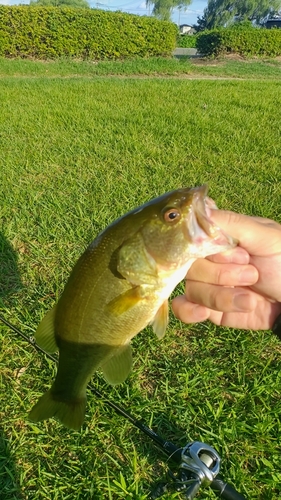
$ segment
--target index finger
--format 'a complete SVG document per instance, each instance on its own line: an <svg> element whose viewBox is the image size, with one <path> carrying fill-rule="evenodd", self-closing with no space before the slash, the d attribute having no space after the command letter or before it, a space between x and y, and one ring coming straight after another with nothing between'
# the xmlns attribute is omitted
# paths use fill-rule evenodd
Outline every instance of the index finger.
<svg viewBox="0 0 281 500"><path fill-rule="evenodd" d="M211 262L223 264L226 263L231 263L235 264L244 265L249 264L250 260L250 256L249 253L243 248L238 246L234 248L233 248L222 253L220 253L208 256L206 259L211 261Z"/></svg>

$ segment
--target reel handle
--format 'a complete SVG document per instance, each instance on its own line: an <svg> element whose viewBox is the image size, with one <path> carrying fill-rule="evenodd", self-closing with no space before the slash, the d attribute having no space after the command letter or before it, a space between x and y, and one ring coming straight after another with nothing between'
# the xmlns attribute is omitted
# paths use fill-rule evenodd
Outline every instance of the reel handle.
<svg viewBox="0 0 281 500"><path fill-rule="evenodd" d="M185 496L187 500L193 500L197 494L199 490L201 485L199 481L197 481L192 484L192 485L187 488L185 492Z"/></svg>

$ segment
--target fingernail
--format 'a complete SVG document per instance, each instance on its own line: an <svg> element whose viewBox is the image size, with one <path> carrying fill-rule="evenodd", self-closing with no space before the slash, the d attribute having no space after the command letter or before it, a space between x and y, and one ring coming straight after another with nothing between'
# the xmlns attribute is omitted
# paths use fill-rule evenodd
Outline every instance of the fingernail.
<svg viewBox="0 0 281 500"><path fill-rule="evenodd" d="M243 311L247 311L251 310L250 307L250 301L249 294L244 293L240 293L242 294L235 295L233 299L233 303L235 307L239 310Z"/></svg>
<svg viewBox="0 0 281 500"><path fill-rule="evenodd" d="M209 313L210 313L209 309L204 306L199 305L195 305L192 310L193 318L194 322L199 322L204 321L209 318Z"/></svg>
<svg viewBox="0 0 281 500"><path fill-rule="evenodd" d="M254 267L250 268L249 267L245 269L244 269L240 272L238 277L239 281L240 284L247 285L256 283L256 282L258 278L258 273L256 269Z"/></svg>

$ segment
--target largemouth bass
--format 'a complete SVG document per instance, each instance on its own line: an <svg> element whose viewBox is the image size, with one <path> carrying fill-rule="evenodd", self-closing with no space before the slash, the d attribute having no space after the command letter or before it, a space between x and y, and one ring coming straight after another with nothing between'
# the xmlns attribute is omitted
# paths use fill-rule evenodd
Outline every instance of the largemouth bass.
<svg viewBox="0 0 281 500"><path fill-rule="evenodd" d="M185 188L167 193L131 211L112 223L96 237L77 262L69 278L61 297L52 310L48 312L39 325L36 334L36 342L49 353L59 350L59 360L56 378L50 390L40 398L29 414L31 421L40 421L54 416L68 428L79 429L83 422L86 402L86 387L93 373L98 369L102 370L105 378L111 384L119 384L127 378L132 366L130 340L150 323L158 338L163 338L168 321L168 298L178 283L183 279L195 259L223 251L235 246L236 242L213 223L208 216L209 206L213 206L207 197L207 187Z"/></svg>

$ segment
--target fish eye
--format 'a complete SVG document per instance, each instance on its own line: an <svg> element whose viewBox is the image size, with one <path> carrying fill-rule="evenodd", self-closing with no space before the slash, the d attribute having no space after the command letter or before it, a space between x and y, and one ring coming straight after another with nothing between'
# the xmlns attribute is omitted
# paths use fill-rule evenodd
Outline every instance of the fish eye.
<svg viewBox="0 0 281 500"><path fill-rule="evenodd" d="M181 216L181 215L180 211L176 208L169 208L169 209L165 211L163 215L164 217L164 221L169 223L173 223L177 221L178 221Z"/></svg>

